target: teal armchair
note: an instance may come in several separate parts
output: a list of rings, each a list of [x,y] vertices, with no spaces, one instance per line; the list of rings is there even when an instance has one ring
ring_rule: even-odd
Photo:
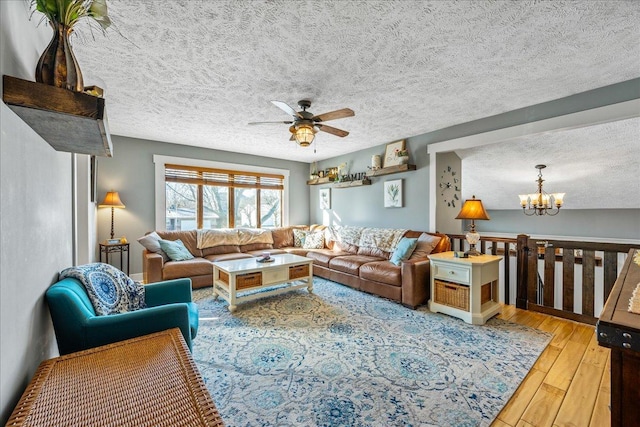
[[[65,278],[51,286],[46,292],[46,299],[50,309],[59,351],[62,355],[119,341],[176,327],[180,329],[189,349],[192,349],[192,340],[196,337],[198,326],[198,309],[196,304],[192,302],[191,279],[177,279],[145,285],[145,300],[147,308],[119,314],[100,316],[96,314],[83,284],[74,278]]]

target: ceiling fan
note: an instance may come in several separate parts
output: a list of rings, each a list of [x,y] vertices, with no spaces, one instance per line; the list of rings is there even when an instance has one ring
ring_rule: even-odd
[[[347,136],[349,132],[324,124],[323,122],[342,118],[351,117],[355,115],[354,111],[348,108],[333,111],[318,115],[317,116],[306,110],[311,106],[311,100],[304,99],[297,102],[302,111],[296,111],[286,103],[281,101],[270,101],[276,106],[286,113],[291,115],[293,119],[289,121],[263,122],[251,122],[250,125],[259,124],[277,123],[290,124],[289,130],[292,134],[290,140],[295,141],[301,146],[305,147],[309,146],[314,139],[317,132],[322,131],[341,137]]]

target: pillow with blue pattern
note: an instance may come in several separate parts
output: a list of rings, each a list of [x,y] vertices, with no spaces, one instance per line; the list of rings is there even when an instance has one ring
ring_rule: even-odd
[[[145,290],[143,285],[134,281],[128,276],[117,268],[105,263],[93,263],[79,266],[67,268],[60,273],[60,279],[67,278],[74,278],[82,283],[97,315],[109,315],[134,311],[146,307],[145,300]]]

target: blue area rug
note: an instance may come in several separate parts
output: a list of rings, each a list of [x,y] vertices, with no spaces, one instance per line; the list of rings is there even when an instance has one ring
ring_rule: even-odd
[[[315,277],[313,295],[304,289],[239,305],[235,314],[228,313],[226,301],[213,301],[211,288],[193,291],[200,310],[200,329],[194,343],[193,356],[222,417],[228,426],[332,426],[432,426],[445,427],[488,426],[510,398],[551,338],[547,333],[494,318],[482,326],[473,326],[453,317],[432,313],[425,307],[412,311],[397,303]]]

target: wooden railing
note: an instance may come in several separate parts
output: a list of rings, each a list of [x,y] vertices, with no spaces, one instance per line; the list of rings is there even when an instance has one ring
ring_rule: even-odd
[[[501,286],[505,296],[501,300],[507,304],[513,303],[510,293],[511,288],[516,290],[515,305],[519,308],[540,312],[589,324],[595,324],[600,313],[596,311],[596,295],[599,308],[607,298],[630,249],[640,248],[640,244],[605,243],[601,242],[535,239],[527,235],[518,235],[518,238],[508,238],[481,236],[478,249],[483,253],[503,256]],[[449,234],[454,252],[468,249],[464,235]],[[580,303],[575,305],[575,295],[579,295]],[[576,266],[580,266],[581,273],[576,275]],[[512,275],[513,269],[515,263],[516,274]]]
[[[606,300],[617,277],[621,266],[631,248],[640,248],[640,244],[626,244],[580,241],[533,239],[526,235],[519,235],[517,244],[518,288],[516,302],[517,307],[591,324],[595,324],[600,313],[595,310],[595,293],[601,293],[602,302]],[[602,289],[596,287],[596,268],[602,268]],[[576,294],[580,295],[581,303],[579,308],[573,303]],[[538,264],[541,260],[544,264],[543,273],[538,273]],[[581,274],[576,278],[575,265],[581,265]],[[556,274],[557,263],[562,270],[560,274]],[[556,289],[560,289],[560,295],[556,295]],[[562,308],[556,308],[557,304]]]

